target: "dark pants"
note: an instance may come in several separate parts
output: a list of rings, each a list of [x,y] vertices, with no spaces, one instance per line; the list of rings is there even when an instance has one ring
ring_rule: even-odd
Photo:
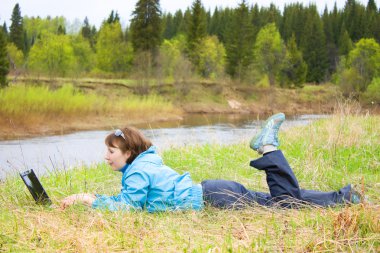
[[[242,185],[234,181],[218,180],[207,180],[202,182],[203,193],[205,201],[213,206],[221,208],[242,208],[254,204],[258,204],[266,206],[276,206],[290,208],[299,207],[307,203],[325,207],[345,203],[349,201],[351,192],[351,185],[347,185],[338,191],[328,192],[324,192],[300,189],[296,178],[286,159],[281,151],[277,150],[266,154],[262,157],[256,160],[251,161],[250,165],[259,170],[264,170],[266,174],[266,178],[270,193],[259,192],[248,190]]]

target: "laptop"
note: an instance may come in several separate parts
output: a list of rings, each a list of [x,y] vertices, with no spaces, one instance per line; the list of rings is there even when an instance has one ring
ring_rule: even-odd
[[[33,169],[19,173],[23,181],[27,187],[32,196],[36,202],[38,204],[51,205],[52,203],[46,192],[43,187],[38,178],[34,172]]]

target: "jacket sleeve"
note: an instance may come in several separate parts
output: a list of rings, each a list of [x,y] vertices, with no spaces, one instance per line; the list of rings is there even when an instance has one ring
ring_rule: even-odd
[[[104,210],[116,211],[121,210],[125,211],[132,210],[141,210],[144,208],[147,198],[148,191],[150,183],[149,182],[149,178],[144,172],[140,171],[136,171],[125,178],[121,192],[117,196],[96,195],[96,199],[93,203],[91,207]]]

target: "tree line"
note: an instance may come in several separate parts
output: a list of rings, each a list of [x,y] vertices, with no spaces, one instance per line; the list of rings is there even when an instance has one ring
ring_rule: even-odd
[[[354,0],[347,0],[343,9],[338,9],[336,5],[330,11],[326,6],[323,13],[319,13],[315,4],[304,5],[300,3],[287,4],[281,12],[273,3],[268,7],[260,7],[256,4],[250,6],[243,0],[234,8],[216,8],[212,11],[204,9],[201,0],[195,0],[186,11],[177,10],[174,14],[161,12],[159,0],[138,0],[129,26],[125,30],[121,27],[119,14],[113,11],[103,22],[98,30],[85,19],[78,34],[67,34],[65,28],[66,20],[62,17],[22,17],[20,7],[17,3],[13,9],[10,28],[3,24],[0,41],[0,74],[10,71],[57,76],[126,76],[134,78],[170,78],[177,82],[181,82],[194,75],[211,79],[228,77],[241,82],[287,87],[301,87],[305,82],[320,83],[331,81],[340,84],[346,93],[354,92],[363,93],[367,91],[369,86],[380,88],[379,80],[380,72],[380,12],[374,0],[369,0],[366,6]],[[5,83],[3,76],[0,82]]]

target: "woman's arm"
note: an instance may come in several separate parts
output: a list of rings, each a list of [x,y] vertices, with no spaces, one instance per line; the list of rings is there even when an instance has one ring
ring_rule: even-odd
[[[148,176],[143,171],[137,171],[127,176],[123,182],[121,191],[117,196],[96,195],[96,200],[92,204],[92,208],[103,209],[112,211],[123,210],[142,210],[146,204],[148,192],[150,184]]]
[[[61,209],[64,209],[74,204],[83,204],[91,207],[93,202],[95,201],[96,197],[94,194],[80,193],[81,194],[77,194],[71,195],[65,198],[61,201],[61,206],[60,204]]]

